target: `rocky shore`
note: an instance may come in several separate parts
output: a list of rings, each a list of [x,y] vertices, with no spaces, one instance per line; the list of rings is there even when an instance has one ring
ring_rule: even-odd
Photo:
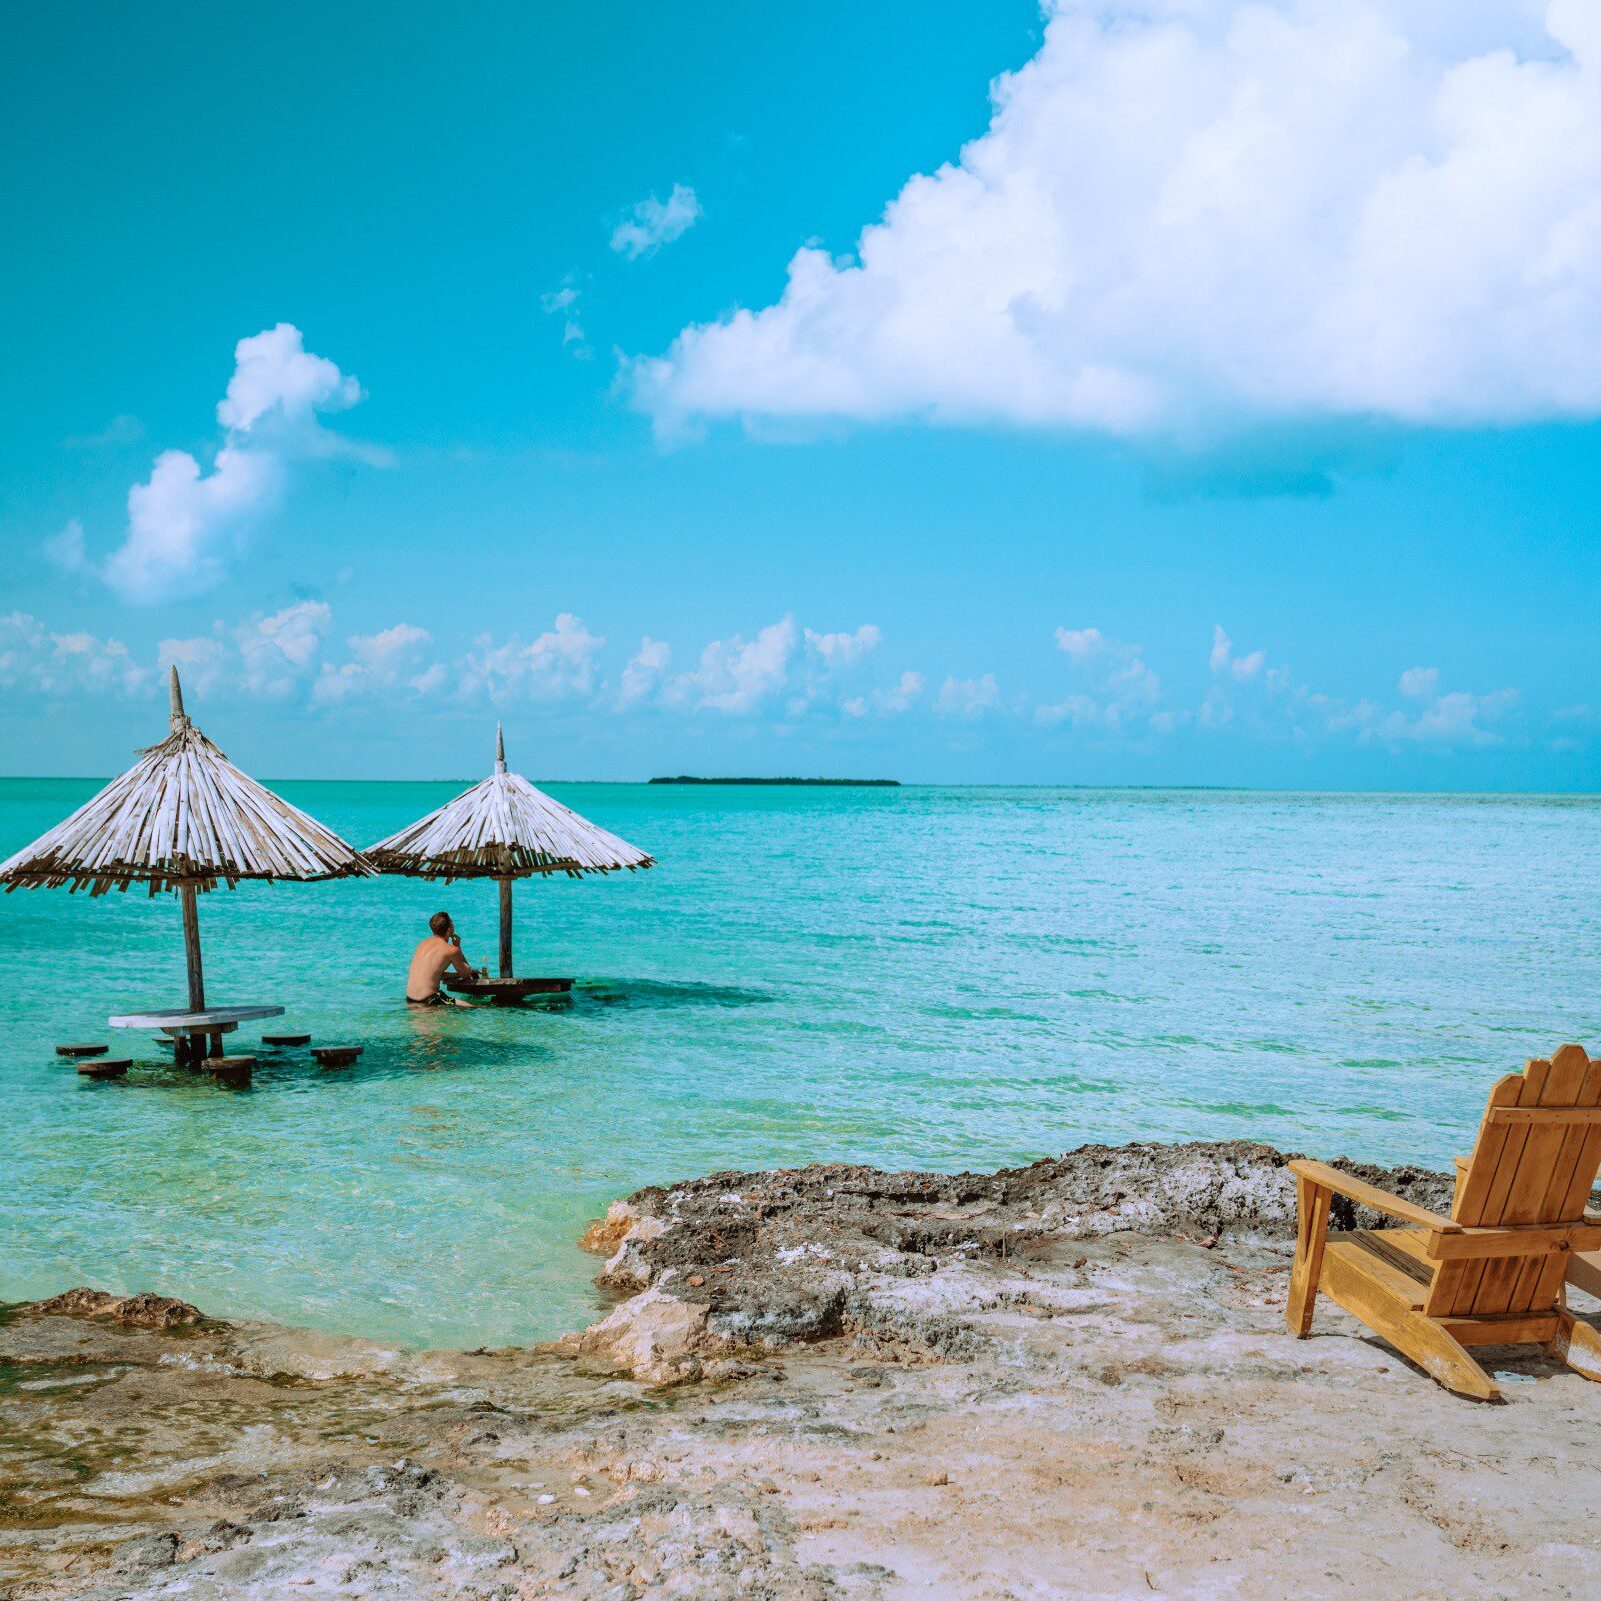
[[[1590,1596],[1601,1592],[1601,1536],[1593,1517],[1601,1390],[1530,1351],[1485,1354],[1504,1380],[1505,1405],[1481,1406],[1448,1395],[1326,1304],[1311,1341],[1291,1341],[1281,1322],[1295,1199],[1279,1153],[1258,1144],[1090,1147],[1013,1171],[953,1176],[834,1166],[713,1177],[638,1192],[589,1231],[612,1310],[583,1332],[533,1350],[418,1353],[268,1325],[211,1321],[179,1300],[78,1291],[0,1313],[0,1596],[8,1601],[315,1596],[614,1601],[914,1597]],[[1449,1198],[1448,1178],[1419,1170],[1354,1169],[1429,1206]]]

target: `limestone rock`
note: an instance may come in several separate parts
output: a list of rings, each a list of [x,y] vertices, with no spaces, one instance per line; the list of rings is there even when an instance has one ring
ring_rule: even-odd
[[[594,1371],[626,1372],[639,1381],[650,1385],[670,1385],[701,1377],[701,1357],[714,1353],[720,1343],[707,1337],[707,1307],[681,1301],[658,1285],[625,1301],[601,1321],[558,1342],[558,1348],[579,1358],[581,1366]]]
[[[395,1348],[355,1338],[304,1329],[289,1329],[267,1324],[236,1324],[229,1354],[238,1371],[269,1379],[324,1380],[398,1372],[409,1365],[404,1353]]]
[[[33,1304],[29,1309],[40,1314],[89,1318],[108,1318],[122,1326],[160,1330],[193,1326],[201,1322],[203,1315],[196,1307],[180,1300],[145,1291],[125,1297],[89,1287],[77,1287]]]
[[[654,1281],[657,1275],[642,1251],[645,1246],[665,1233],[667,1225],[660,1217],[634,1212],[617,1241],[617,1247],[596,1279],[598,1283],[608,1288],[634,1290],[646,1288]]]
[[[578,1242],[581,1249],[598,1255],[611,1256],[621,1243],[629,1228],[640,1217],[637,1211],[627,1200],[612,1203],[604,1217],[589,1224]]]
[[[1295,1189],[1282,1152],[1254,1141],[1086,1145],[1065,1155],[994,1173],[885,1172],[843,1163],[767,1172],[722,1174],[637,1192],[607,1214],[620,1244],[596,1282],[613,1289],[642,1290],[673,1280],[673,1297],[705,1308],[707,1334],[738,1348],[771,1350],[855,1331],[902,1357],[953,1358],[967,1350],[966,1318],[955,1309],[974,1304],[972,1269],[1027,1257],[1054,1242],[1139,1232],[1211,1247],[1226,1239],[1287,1243],[1294,1235]],[[1383,1169],[1342,1160],[1334,1164],[1427,1207],[1449,1207],[1451,1180],[1418,1168]],[[1336,1227],[1376,1226],[1376,1216],[1336,1199]]]

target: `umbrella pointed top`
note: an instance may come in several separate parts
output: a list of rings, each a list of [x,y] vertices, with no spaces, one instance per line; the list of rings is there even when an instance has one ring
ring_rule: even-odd
[[[502,724],[497,721],[496,750],[495,770],[498,774],[507,772]]]
[[[185,713],[180,680],[176,663],[170,664],[169,688],[171,721],[174,730],[187,720]]]

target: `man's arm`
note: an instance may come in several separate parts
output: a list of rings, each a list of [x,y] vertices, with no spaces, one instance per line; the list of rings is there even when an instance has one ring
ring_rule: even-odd
[[[462,978],[470,978],[474,976],[474,971],[467,961],[459,944],[452,947],[448,957],[447,965],[453,968]]]

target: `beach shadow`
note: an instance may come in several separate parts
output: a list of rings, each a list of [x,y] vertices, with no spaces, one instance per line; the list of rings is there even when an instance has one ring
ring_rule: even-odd
[[[383,1080],[440,1073],[467,1073],[502,1070],[550,1060],[554,1054],[549,1047],[531,1040],[489,1038],[465,1030],[417,1031],[409,1038],[383,1039],[370,1042],[357,1062],[343,1069],[323,1069],[306,1055],[285,1054],[282,1062],[257,1060],[257,1087],[288,1087],[311,1090],[342,1083]]]
[[[574,986],[571,1011],[577,1013],[608,1008],[669,1008],[702,1006],[723,1008],[768,1004],[777,998],[770,993],[738,986],[642,979],[584,980]]]
[[[1482,1399],[1448,1390],[1414,1359],[1371,1331],[1365,1331],[1353,1337],[1365,1346],[1382,1354],[1410,1371],[1420,1383],[1436,1390],[1444,1389],[1451,1399],[1470,1407],[1498,1408],[1507,1405],[1507,1396]],[[1499,1348],[1473,1347],[1472,1355],[1489,1372],[1504,1380],[1505,1369],[1510,1366],[1514,1368],[1514,1383],[1532,1381],[1540,1365],[1538,1359],[1529,1358],[1524,1348],[1508,1348],[1505,1354],[1508,1360],[1501,1365],[1502,1375],[1489,1365],[1489,1358],[1496,1354]],[[1556,1364],[1546,1363],[1550,1376],[1567,1371]],[[1313,1334],[1312,1338],[1351,1338],[1337,1332],[1326,1335]]]

